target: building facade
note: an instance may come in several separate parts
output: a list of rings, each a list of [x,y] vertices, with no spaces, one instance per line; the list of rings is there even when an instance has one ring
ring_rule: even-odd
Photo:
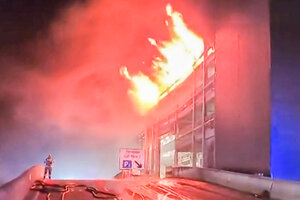
[[[170,175],[174,167],[189,167],[212,168],[249,173],[262,173],[269,176],[270,170],[270,50],[269,13],[268,1],[255,1],[245,2],[230,0],[232,1],[215,1],[214,9],[218,14],[214,16],[214,35],[206,41],[205,50],[194,68],[194,72],[180,85],[173,91],[168,94],[153,111],[153,115],[158,115],[156,122],[143,131],[144,147],[146,158],[146,168],[149,173],[163,177]]]

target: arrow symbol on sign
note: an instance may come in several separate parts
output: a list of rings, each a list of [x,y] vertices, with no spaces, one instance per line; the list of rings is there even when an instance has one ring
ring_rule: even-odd
[[[142,168],[142,164],[138,163],[140,162],[135,161],[136,165],[137,163],[138,168]]]

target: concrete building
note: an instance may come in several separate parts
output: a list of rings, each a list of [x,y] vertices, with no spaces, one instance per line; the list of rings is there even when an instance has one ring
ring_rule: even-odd
[[[174,90],[168,94],[150,114],[156,121],[143,132],[145,154],[146,152],[146,168],[150,173],[164,177],[171,173],[174,167],[189,167],[212,168],[249,173],[262,173],[269,176],[270,170],[270,44],[269,19],[269,6],[267,0],[240,1],[230,0],[226,1],[207,1],[210,9],[208,18],[212,19],[210,25],[208,35],[202,35],[205,41],[205,51],[202,56],[203,61],[185,81]]]

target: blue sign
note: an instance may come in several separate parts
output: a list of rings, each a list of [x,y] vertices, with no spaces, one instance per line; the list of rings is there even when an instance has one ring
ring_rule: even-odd
[[[123,160],[123,168],[131,169],[132,167],[132,161],[130,160]]]

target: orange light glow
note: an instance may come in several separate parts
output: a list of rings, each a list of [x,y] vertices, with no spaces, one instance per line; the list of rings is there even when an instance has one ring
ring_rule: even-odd
[[[135,102],[137,102],[140,110],[144,114],[153,107],[172,90],[174,89],[188,77],[199,64],[199,60],[204,50],[204,43],[201,37],[198,36],[193,32],[187,28],[180,13],[173,10],[169,3],[166,7],[166,12],[169,18],[165,23],[166,26],[171,26],[170,33],[171,39],[167,41],[161,41],[157,42],[154,38],[147,38],[151,45],[155,46],[162,56],[152,59],[152,64],[153,74],[151,75],[152,79],[145,75],[141,72],[136,75],[130,76],[125,66],[120,69],[120,74],[132,82],[132,87],[129,91],[129,94],[134,97]]]
[[[141,73],[137,74],[139,75],[130,76],[126,67],[124,66],[120,68],[120,74],[130,80],[133,86],[129,91],[128,89],[128,93],[138,105],[140,110],[141,114],[144,114],[155,105],[158,103],[159,99],[159,90],[158,86],[145,75]]]

